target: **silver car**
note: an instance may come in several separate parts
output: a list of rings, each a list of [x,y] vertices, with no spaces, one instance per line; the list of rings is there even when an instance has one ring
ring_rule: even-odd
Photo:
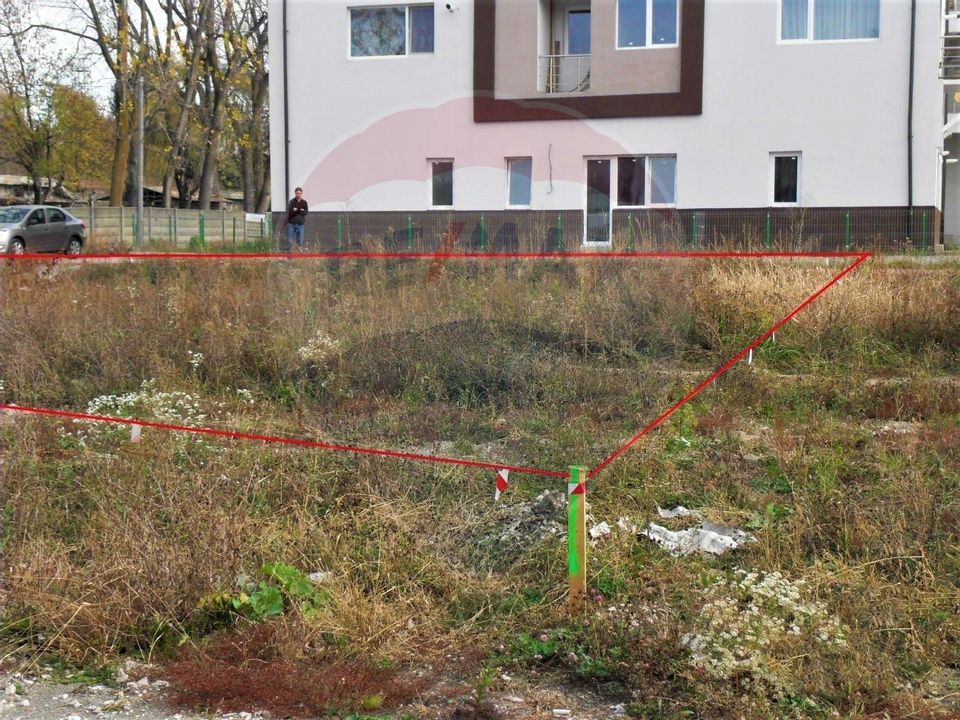
[[[10,206],[0,208],[0,253],[13,254],[54,252],[70,255],[79,255],[86,241],[86,227],[84,223],[61,208],[49,206]]]

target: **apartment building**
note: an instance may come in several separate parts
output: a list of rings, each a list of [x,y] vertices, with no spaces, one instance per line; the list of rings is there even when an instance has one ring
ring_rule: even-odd
[[[298,185],[311,205],[312,237],[326,247],[371,227],[418,241],[457,220],[470,247],[515,242],[516,227],[547,229],[542,242],[602,248],[651,238],[693,243],[755,241],[828,246],[934,247],[960,230],[960,176],[950,159],[960,157],[960,143],[950,128],[960,128],[960,80],[952,80],[951,35],[956,16],[938,0],[457,0],[429,2],[386,0],[271,0],[271,129],[274,211],[280,213]]]

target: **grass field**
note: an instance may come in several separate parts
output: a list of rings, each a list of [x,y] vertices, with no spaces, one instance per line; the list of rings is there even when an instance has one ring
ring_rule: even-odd
[[[548,669],[623,704],[634,717],[957,717],[960,700],[960,281],[956,269],[871,261],[834,287],[756,352],[752,366],[742,362],[591,481],[588,510],[593,522],[656,522],[656,508],[680,504],[755,534],[758,542],[725,557],[671,557],[651,542],[619,528],[590,547],[588,612],[580,619],[565,614],[566,554],[562,479],[519,474],[495,507],[492,471],[147,430],[131,444],[129,428],[12,413],[0,416],[3,578],[0,623],[5,646],[96,668],[131,654],[164,661],[187,702],[207,707],[228,696],[290,714],[401,712],[430,685],[415,668],[454,654],[475,685],[477,718],[500,668],[516,674]],[[549,260],[448,261],[437,279],[418,261],[146,261],[105,265],[10,263],[0,269],[0,402],[561,470],[573,464],[594,465],[837,273],[843,262],[752,260]],[[263,687],[287,677],[285,697]],[[348,671],[357,680],[346,690],[335,682]]]

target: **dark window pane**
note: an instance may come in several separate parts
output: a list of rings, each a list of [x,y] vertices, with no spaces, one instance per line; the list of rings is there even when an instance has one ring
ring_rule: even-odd
[[[532,158],[519,158],[509,160],[509,204],[515,206],[529,206],[531,201]]]
[[[646,0],[618,0],[618,47],[642,47],[646,45]]]
[[[794,203],[798,201],[798,156],[793,156],[775,156],[774,202],[781,203]]]
[[[677,43],[677,0],[653,0],[653,14],[652,23],[653,28],[652,45]]]
[[[781,11],[781,39],[786,40],[807,39],[808,10],[808,0],[782,0]]]
[[[433,206],[453,206],[453,161],[437,161],[432,163],[432,202]]]
[[[590,24],[590,11],[573,11],[569,13],[568,44],[568,54],[590,54]]]
[[[355,57],[404,55],[406,51],[405,18],[405,8],[368,8],[351,10],[351,55]]]
[[[618,205],[625,206],[638,206],[644,204],[644,157],[618,157]]]
[[[410,17],[411,53],[434,53],[434,6],[415,6],[410,8]]]

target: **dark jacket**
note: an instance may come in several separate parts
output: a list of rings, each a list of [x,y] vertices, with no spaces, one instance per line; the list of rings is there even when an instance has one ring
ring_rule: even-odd
[[[297,199],[295,196],[290,202],[288,209],[288,223],[295,224],[304,224],[305,218],[308,211],[308,207],[307,202],[303,199]]]

